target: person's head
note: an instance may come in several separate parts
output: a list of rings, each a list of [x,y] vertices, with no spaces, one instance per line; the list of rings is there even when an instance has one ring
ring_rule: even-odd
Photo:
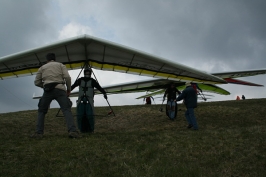
[[[191,82],[186,82],[185,84],[186,88],[187,86],[191,86]]]
[[[92,71],[90,68],[86,68],[84,71],[84,77],[91,77]]]
[[[53,53],[48,53],[46,56],[47,61],[53,61],[51,60],[55,61],[56,59],[55,54]]]
[[[175,83],[174,82],[170,84],[171,89],[172,88],[175,88]]]

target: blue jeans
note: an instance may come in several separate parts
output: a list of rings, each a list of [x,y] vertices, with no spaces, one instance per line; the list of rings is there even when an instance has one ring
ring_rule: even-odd
[[[176,102],[175,101],[171,99],[171,101],[170,99],[167,103],[168,115],[170,119],[174,119],[176,116],[175,108],[176,104]]]
[[[195,115],[194,114],[194,108],[187,108],[186,113],[185,111],[185,116],[187,120],[187,122],[191,125],[193,125],[193,129],[198,129],[198,127]]]

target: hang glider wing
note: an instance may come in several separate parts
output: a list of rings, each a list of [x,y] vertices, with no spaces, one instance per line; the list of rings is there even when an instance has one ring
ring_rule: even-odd
[[[46,62],[45,58],[46,54],[52,52],[56,54],[56,60],[66,65],[68,69],[80,69],[87,63],[93,68],[101,70],[106,70],[152,77],[157,78],[171,79],[179,81],[190,81],[215,84],[218,83],[227,83],[223,79],[187,66],[165,60],[165,59],[158,57],[133,49],[97,38],[86,35],[82,35],[77,37],[55,43],[42,47],[15,54],[0,58],[0,79],[3,79],[28,75],[33,75],[37,72],[38,68]]]
[[[228,83],[235,84],[243,85],[252,86],[263,86],[263,85],[250,82],[244,81],[237,79],[228,78],[224,78],[224,81],[225,79]]]
[[[133,82],[119,84],[108,86],[103,86],[103,88],[107,93],[108,94],[117,94],[128,93],[145,92],[149,92],[149,94],[146,94],[136,99],[144,98],[148,96],[150,96],[159,95],[164,93],[166,88],[168,87],[170,83],[175,83],[176,87],[180,90],[183,90],[185,87],[185,82],[175,81],[163,79],[150,79],[152,80],[148,80]],[[225,95],[230,94],[230,93],[223,89],[219,87],[214,85],[202,84],[198,84],[201,88],[203,91]],[[72,91],[70,95],[70,97],[78,97],[78,91]],[[102,93],[95,89],[94,91],[96,95]],[[35,96],[34,94],[33,99],[38,99],[42,97],[40,96]]]
[[[244,81],[237,79],[233,79],[235,78],[244,77],[253,76],[257,75],[266,74],[266,69],[260,69],[258,70],[253,70],[239,71],[229,72],[213,73],[212,74],[218,77],[222,78],[228,82],[226,83],[237,84],[251,86],[264,86],[262,85],[250,82]]]
[[[133,93],[138,92],[148,92],[150,93],[144,95],[137,98],[136,99],[144,98],[149,96],[153,96],[157,95],[164,94],[165,90],[169,85],[171,83],[175,83],[176,87],[181,91],[185,88],[185,82],[174,81],[163,79],[154,79],[152,80],[148,80],[136,82],[126,83],[103,87],[105,91],[109,94]],[[209,84],[202,84],[198,83],[199,86],[203,91],[208,92],[224,95],[228,95],[231,94],[227,91],[215,85]],[[78,96],[78,91],[70,93],[72,97],[74,97]],[[95,90],[95,94],[100,94],[99,90]]]
[[[151,93],[146,94],[136,98],[137,99],[139,99],[153,96],[158,95],[164,94],[165,90],[166,89],[160,89],[162,90],[155,91]]]
[[[199,88],[203,89],[202,90],[202,91],[207,92],[219,94],[224,95],[231,95],[229,94],[231,93],[226,90],[216,85],[210,84],[204,84],[198,83]],[[181,86],[176,88],[180,89],[178,90],[183,90],[185,89],[185,85]]]
[[[202,89],[203,92],[207,92],[214,93],[222,95],[230,95],[230,92],[229,92],[222,88],[215,85],[209,84],[200,84],[199,82],[198,86]],[[157,95],[164,94],[165,90],[166,89],[160,89],[162,90],[158,90],[141,96],[135,99],[147,98],[145,97],[153,96]],[[181,91],[185,89],[185,87],[186,87],[184,82],[182,83],[176,84],[177,88],[177,89]]]
[[[104,86],[103,88],[107,93],[108,94],[116,94],[129,93],[144,92],[148,91],[149,92],[153,92],[161,89],[166,87],[169,83],[174,82],[169,80],[163,79],[153,79],[151,80],[147,80],[135,82],[131,82],[119,84],[108,86]],[[73,97],[77,97],[78,95],[78,91],[73,91],[70,96]],[[96,88],[95,90],[95,94],[101,94]],[[183,84],[183,82],[182,82],[174,81],[179,84]]]

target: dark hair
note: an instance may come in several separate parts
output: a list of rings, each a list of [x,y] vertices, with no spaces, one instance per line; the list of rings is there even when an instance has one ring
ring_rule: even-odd
[[[46,55],[46,59],[49,61],[54,60],[54,62],[56,58],[54,53],[49,53]]]

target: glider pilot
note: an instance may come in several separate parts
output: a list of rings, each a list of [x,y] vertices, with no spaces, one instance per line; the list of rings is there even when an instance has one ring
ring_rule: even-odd
[[[95,79],[91,78],[92,71],[89,67],[84,70],[84,77],[82,77],[75,81],[75,83],[70,87],[72,91],[75,87],[79,86],[79,94],[77,102],[77,122],[79,130],[83,133],[87,132],[92,133],[94,132],[94,88],[96,88],[103,94],[105,99],[107,99],[107,96],[105,91],[99,84]]]
[[[194,114],[194,110],[197,106],[197,95],[195,91],[190,82],[186,82],[186,87],[182,92],[176,99],[176,101],[184,100],[184,103],[187,109],[185,113],[185,117],[186,117],[188,123],[188,127],[186,128],[193,128],[194,130],[198,130],[198,126],[196,118]]]
[[[152,98],[154,102],[154,98],[151,96],[145,98],[143,99],[147,102],[144,104],[149,105],[153,104],[152,103],[151,100]]]
[[[166,90],[163,97],[163,99],[164,101],[167,94],[167,103],[166,112],[167,116],[171,119],[169,120],[174,120],[175,116],[176,118],[177,110],[177,105],[175,99],[176,101],[177,94],[177,92],[179,96],[182,93],[176,88],[174,83],[171,83],[167,89]]]

